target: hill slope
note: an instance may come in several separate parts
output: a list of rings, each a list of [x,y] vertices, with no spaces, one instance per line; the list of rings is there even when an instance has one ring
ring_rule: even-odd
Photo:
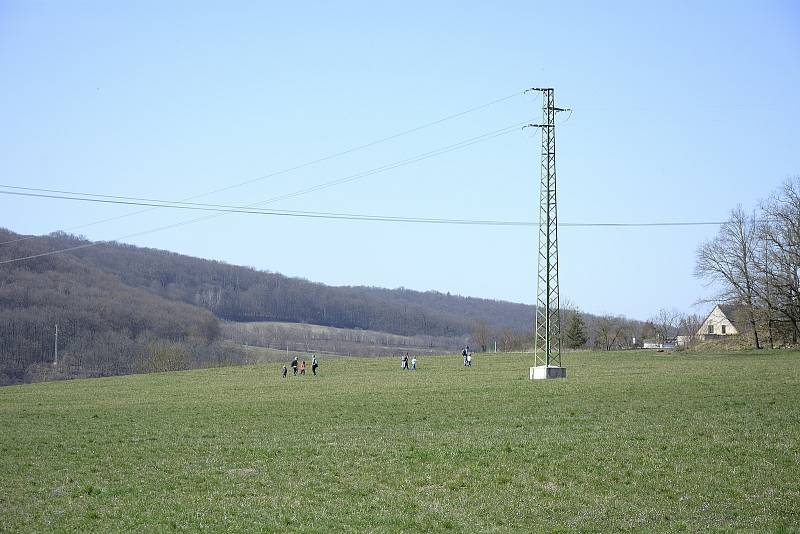
[[[430,336],[449,339],[461,344],[477,320],[485,321],[493,330],[529,331],[533,320],[533,307],[513,303],[401,289],[392,290],[367,287],[333,287],[283,275],[159,250],[112,243],[93,244],[85,239],[61,233],[21,240],[19,235],[0,228],[0,260],[36,255],[53,250],[73,248],[68,252],[0,266],[0,384],[45,377],[103,375],[163,369],[176,369],[240,359],[241,354],[222,354],[216,345],[219,335],[218,319],[233,321],[280,321],[384,332],[404,336]],[[60,374],[40,365],[53,362],[53,329],[58,324],[61,361],[73,370]]]
[[[220,318],[233,321],[279,321],[300,322],[345,328],[362,328],[404,335],[459,335],[469,333],[475,320],[482,320],[497,330],[508,328],[518,332],[530,331],[533,319],[533,307],[507,302],[401,289],[386,289],[366,287],[335,287],[265,271],[182,255],[166,251],[112,243],[103,243],[90,247],[77,249],[66,254],[107,273],[112,274],[128,286],[147,289],[160,296],[204,307]],[[84,246],[91,242],[63,233],[0,246],[0,259],[30,255],[50,250]],[[57,266],[57,255],[39,258],[11,266],[43,271]],[[11,232],[0,230],[0,240],[5,241],[19,237]]]
[[[69,255],[58,255],[27,263],[13,264],[0,267],[0,384],[40,379],[106,375],[188,368],[211,362],[219,363],[224,359],[216,345],[220,332],[219,320],[206,310],[178,301],[165,299],[148,291],[123,284],[117,277]],[[55,329],[58,324],[59,366],[54,369]]]

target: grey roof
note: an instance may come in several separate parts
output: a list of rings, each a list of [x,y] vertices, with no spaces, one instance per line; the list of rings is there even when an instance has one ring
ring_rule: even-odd
[[[743,332],[750,327],[747,310],[747,306],[743,304],[719,304],[720,309],[728,319],[736,328],[739,332]]]
[[[731,322],[734,322],[735,317],[744,310],[744,305],[724,304],[719,304],[720,309]]]

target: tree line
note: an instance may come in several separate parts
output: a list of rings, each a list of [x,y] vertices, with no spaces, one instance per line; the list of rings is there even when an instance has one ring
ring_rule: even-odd
[[[561,331],[562,349],[590,349],[608,351],[630,349],[641,345],[641,340],[657,337],[658,327],[651,321],[644,322],[617,315],[595,315],[584,313],[568,303],[561,311]],[[534,343],[533,323],[525,333],[517,333],[510,329],[494,329],[484,321],[476,321],[473,326],[471,337],[475,347],[482,351],[494,351],[496,347],[501,352],[529,351],[533,349]]]

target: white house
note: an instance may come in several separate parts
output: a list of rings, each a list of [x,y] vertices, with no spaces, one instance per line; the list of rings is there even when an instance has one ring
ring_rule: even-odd
[[[730,305],[716,305],[702,324],[696,335],[701,339],[721,336],[736,335],[741,332],[735,325],[737,307]]]

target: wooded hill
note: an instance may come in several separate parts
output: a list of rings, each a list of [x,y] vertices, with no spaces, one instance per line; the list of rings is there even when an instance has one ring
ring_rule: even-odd
[[[178,254],[167,251],[113,243],[104,243],[73,251],[69,255],[106,273],[114,275],[128,287],[147,289],[151,293],[170,300],[180,301],[207,309],[219,318],[232,321],[273,321],[302,322],[327,326],[381,331],[402,335],[462,335],[470,332],[476,320],[483,320],[496,329],[508,328],[521,332],[532,329],[533,307],[507,302],[401,289],[386,289],[370,287],[334,287],[276,273]],[[69,248],[89,244],[86,240],[63,234],[55,235],[20,243],[24,247],[38,247],[45,250]],[[57,255],[29,261],[44,263]]]
[[[101,375],[184,368],[237,361],[242,356],[221,349],[219,319],[234,321],[280,321],[379,331],[395,334],[458,337],[469,335],[478,320],[498,331],[526,332],[532,328],[533,306],[431,292],[365,287],[333,287],[283,275],[169,252],[114,243],[93,244],[82,238],[61,233],[21,240],[22,236],[0,228],[0,260],[32,256],[54,250],[74,248],[68,252],[0,265],[0,383],[34,379],[43,373],[50,377]],[[58,323],[61,366],[53,370],[54,326]]]

